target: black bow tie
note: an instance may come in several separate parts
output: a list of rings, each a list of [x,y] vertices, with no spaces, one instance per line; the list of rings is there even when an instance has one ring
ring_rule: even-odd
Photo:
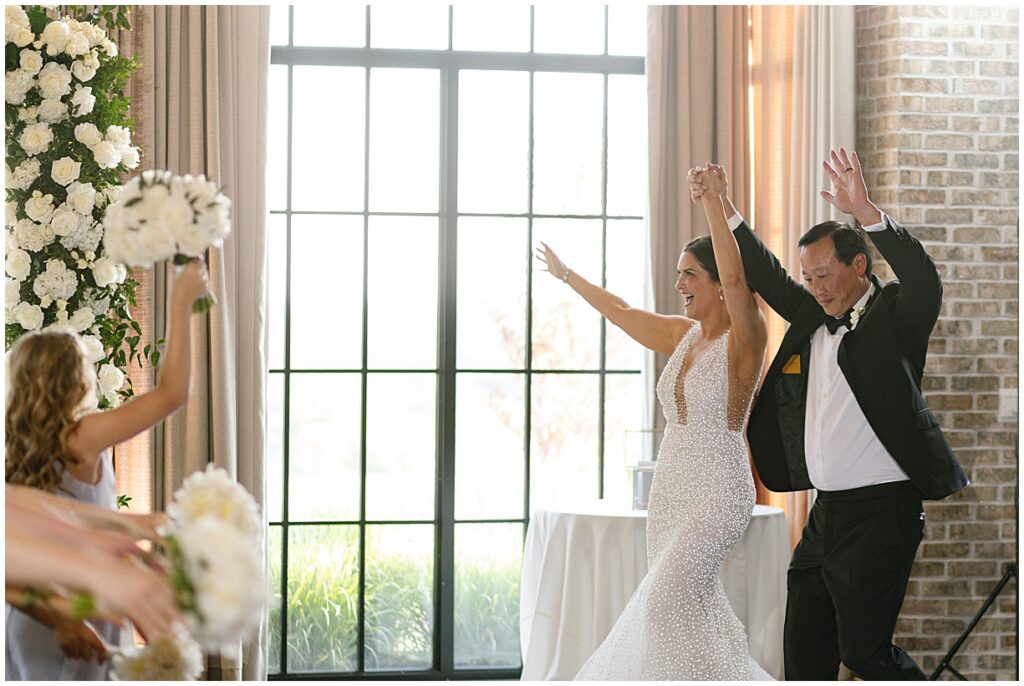
[[[851,316],[854,308],[850,308],[843,316],[838,318],[826,315],[825,322],[824,322],[830,334],[835,334],[841,326],[845,326],[848,330],[852,330]]]

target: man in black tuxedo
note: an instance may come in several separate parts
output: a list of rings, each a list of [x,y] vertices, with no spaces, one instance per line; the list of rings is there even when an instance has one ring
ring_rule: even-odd
[[[864,230],[831,220],[814,226],[798,241],[804,287],[792,278],[725,198],[749,282],[770,307],[791,323],[751,411],[747,432],[751,452],[761,480],[772,491],[815,489],[819,492],[788,570],[788,594],[784,646],[787,680],[836,680],[840,661],[864,679],[925,679],[925,675],[907,653],[891,641],[924,525],[923,499],[942,499],[969,484],[920,391],[928,341],[940,310],[942,287],[937,269],[919,241],[869,200],[858,157],[839,148],[823,164],[834,188],[820,195],[844,213],[852,214]],[[873,274],[865,231],[900,280],[883,283]],[[726,176],[719,166],[690,170],[690,190],[695,200],[707,189],[700,177],[707,172]]]

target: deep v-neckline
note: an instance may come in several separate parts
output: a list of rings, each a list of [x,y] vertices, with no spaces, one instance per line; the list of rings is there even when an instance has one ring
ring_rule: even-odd
[[[687,368],[687,363],[690,358],[690,354],[692,349],[692,340],[688,343],[684,352],[680,365],[680,373],[681,381],[684,386],[688,376],[707,355],[715,344],[717,344],[719,340],[729,334],[730,329],[726,328],[723,332],[710,341],[706,347],[697,358],[694,359]],[[698,330],[699,324],[695,324],[690,331]]]

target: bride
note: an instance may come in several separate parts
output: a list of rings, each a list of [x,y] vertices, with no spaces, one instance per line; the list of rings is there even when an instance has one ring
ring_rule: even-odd
[[[662,315],[632,308],[619,298],[570,271],[546,243],[537,255],[552,275],[568,284],[599,312],[645,347],[670,356],[656,388],[667,421],[650,495],[647,525],[648,572],[604,641],[575,678],[583,680],[738,680],[771,679],[750,656],[745,631],[728,602],[719,574],[723,561],[747,529],[756,496],[743,431],[763,362],[767,336],[765,320],[746,281],[739,249],[729,227],[722,200],[727,183],[722,169],[711,164],[703,176],[709,187],[701,199],[712,234],[689,241],[679,259],[676,287],[684,301],[685,316]]]

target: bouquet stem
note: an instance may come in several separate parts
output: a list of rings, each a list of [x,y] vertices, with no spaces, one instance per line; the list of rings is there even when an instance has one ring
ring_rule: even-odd
[[[198,298],[193,304],[193,313],[204,313],[210,310],[218,302],[213,293],[208,291]],[[181,267],[196,258],[181,254],[176,254],[173,259],[173,262],[176,266]]]

